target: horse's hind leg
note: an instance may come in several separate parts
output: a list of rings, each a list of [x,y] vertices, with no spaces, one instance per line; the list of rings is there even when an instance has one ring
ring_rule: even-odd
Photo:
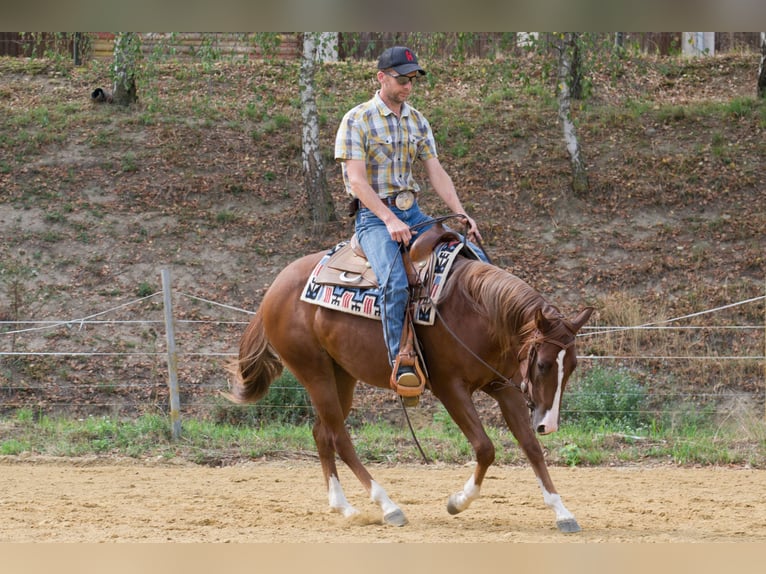
[[[359,512],[348,502],[339,480],[335,458],[336,453],[358,478],[370,496],[382,509],[384,522],[391,525],[400,526],[407,524],[407,520],[403,512],[388,496],[384,489],[374,481],[359,459],[345,425],[345,421],[351,409],[355,380],[337,367],[334,373],[335,385],[326,380],[305,384],[310,395],[318,416],[313,432],[328,490],[328,498],[331,509],[348,517]]]
[[[531,425],[528,409],[520,392],[515,388],[507,386],[500,388],[484,388],[485,392],[491,396],[497,401],[505,420],[533,468],[543,494],[544,503],[555,512],[557,526],[561,532],[568,533],[580,532],[580,528],[574,516],[564,505],[554,486],[544,459],[544,453]]]
[[[318,417],[313,428],[313,435],[317,448],[327,488],[330,508],[334,511],[343,514],[346,518],[358,514],[358,510],[349,503],[341,486],[338,476],[337,468],[335,462],[335,452],[332,435],[327,430]]]

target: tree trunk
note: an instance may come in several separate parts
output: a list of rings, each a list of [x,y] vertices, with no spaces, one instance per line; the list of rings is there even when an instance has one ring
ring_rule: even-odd
[[[571,116],[571,95],[570,86],[573,81],[572,72],[572,59],[576,51],[577,33],[564,33],[559,44],[560,54],[558,80],[559,117],[562,121],[564,138],[570,158],[572,169],[572,189],[575,195],[585,195],[589,187],[587,173],[580,145],[578,140],[576,127]]]
[[[582,77],[583,73],[580,43],[578,40],[578,34],[572,32],[571,46],[571,60],[569,76],[571,80],[570,85],[570,93],[572,98],[579,100],[583,100],[583,86]]]
[[[140,40],[137,33],[128,32],[116,34],[114,48],[113,75],[114,81],[112,98],[115,104],[127,106],[137,101],[137,92],[135,80],[138,60],[140,55]]]
[[[757,87],[757,94],[759,98],[766,98],[766,32],[761,32],[760,36],[761,38],[761,57],[759,67]]]
[[[301,108],[302,116],[302,156],[304,183],[311,219],[314,226],[320,228],[330,221],[338,221],[334,205],[327,183],[324,166],[320,150],[319,137],[319,117],[315,98],[314,81],[317,51],[321,34],[312,32],[305,32],[303,42],[303,52],[300,73]]]

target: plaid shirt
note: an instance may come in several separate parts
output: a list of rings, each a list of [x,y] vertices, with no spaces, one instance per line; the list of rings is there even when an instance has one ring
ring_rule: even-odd
[[[405,102],[402,107],[400,119],[385,105],[378,92],[372,99],[351,109],[344,117],[337,131],[335,145],[335,159],[342,162],[342,169],[346,192],[351,193],[344,160],[365,160],[368,181],[379,196],[384,197],[406,190],[417,192],[421,189],[411,174],[414,159],[426,160],[437,156],[436,146],[430,125],[424,116]]]

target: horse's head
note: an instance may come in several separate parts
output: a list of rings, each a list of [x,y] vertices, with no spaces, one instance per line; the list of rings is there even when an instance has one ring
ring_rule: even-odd
[[[559,315],[550,318],[544,314],[542,309],[537,309],[535,316],[535,329],[530,341],[525,346],[528,354],[520,360],[523,379],[522,388],[530,404],[533,428],[540,434],[547,434],[557,431],[559,426],[561,401],[569,377],[577,365],[575,342],[576,333],[584,325],[594,310],[589,307],[581,311],[573,321],[568,321]]]

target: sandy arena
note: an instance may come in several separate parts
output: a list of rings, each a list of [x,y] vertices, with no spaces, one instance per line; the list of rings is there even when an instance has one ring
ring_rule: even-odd
[[[349,501],[361,511],[356,518],[346,519],[329,511],[318,462],[306,461],[254,462],[221,468],[113,459],[55,459],[0,457],[0,542],[389,542],[728,542],[766,542],[766,471],[749,469],[648,467],[590,468],[551,468],[552,475],[566,505],[576,516],[583,531],[565,536],[557,531],[553,513],[544,506],[539,488],[530,468],[492,467],[484,483],[481,498],[461,515],[450,516],[445,509],[448,494],[460,489],[472,471],[470,467],[435,465],[372,466],[372,473],[404,511],[411,523],[402,529],[383,525],[379,512],[344,466],[340,477]]]

